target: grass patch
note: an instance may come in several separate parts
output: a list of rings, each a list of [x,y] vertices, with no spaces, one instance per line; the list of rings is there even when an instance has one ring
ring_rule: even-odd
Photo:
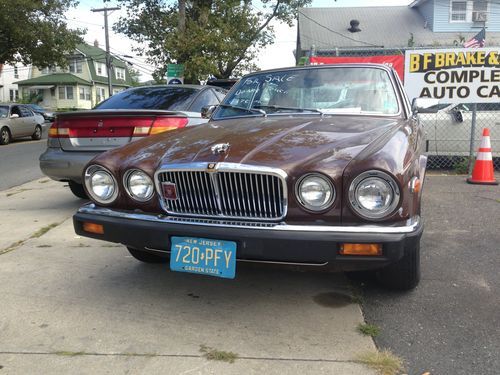
[[[86,353],[82,351],[78,352],[70,351],[55,351],[57,352],[53,352],[53,354],[61,356],[70,356],[70,357],[74,356],[78,356],[85,355]]]
[[[221,361],[230,363],[234,363],[238,356],[236,353],[224,351],[217,350],[213,348],[204,345],[200,345],[200,352],[204,353],[203,354],[203,357],[209,360]]]
[[[52,229],[58,226],[61,223],[53,223],[44,227],[43,227],[31,235],[30,238],[38,238],[40,237]]]
[[[6,248],[2,250],[0,250],[0,255],[3,254],[7,253],[14,250],[25,242],[24,240],[20,240],[13,243]]]
[[[356,360],[357,363],[363,364],[372,369],[376,370],[379,374],[384,375],[396,375],[403,370],[403,360],[387,350],[380,351],[372,351],[361,354]]]
[[[360,323],[357,327],[358,332],[359,332],[364,335],[374,337],[378,336],[380,333],[380,329],[378,326],[370,324],[362,323]]]
[[[463,157],[456,161],[453,165],[453,169],[456,174],[458,174],[463,175],[468,174],[469,163],[469,159],[467,157]],[[474,161],[475,160],[472,160],[472,164]]]
[[[8,193],[7,192],[6,197],[14,196],[13,195],[21,193],[27,191],[31,190],[33,189],[28,189],[22,188],[18,190],[13,192]]]

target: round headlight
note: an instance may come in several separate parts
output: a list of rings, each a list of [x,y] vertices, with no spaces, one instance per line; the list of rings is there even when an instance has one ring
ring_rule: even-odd
[[[124,184],[129,195],[134,199],[140,201],[145,201],[149,200],[152,196],[154,191],[154,186],[152,181],[148,175],[142,171],[138,170],[132,170],[125,173]]]
[[[91,197],[99,203],[108,204],[114,201],[118,195],[118,190],[116,181],[110,172],[101,166],[94,165],[87,168],[85,172],[85,185]]]
[[[385,173],[380,171],[369,171],[361,174],[352,181],[349,190],[349,198],[352,207],[359,215],[369,219],[379,219],[391,214],[398,204],[400,196],[399,187],[392,177]]]
[[[335,190],[333,185],[328,178],[319,174],[308,174],[300,179],[297,184],[296,193],[298,201],[306,208],[313,211],[321,211],[331,206],[335,198]]]

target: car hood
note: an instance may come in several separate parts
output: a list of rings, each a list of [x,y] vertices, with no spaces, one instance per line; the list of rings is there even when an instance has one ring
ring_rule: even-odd
[[[122,167],[136,166],[140,168],[142,163],[146,169],[154,169],[164,165],[203,162],[226,162],[277,167],[289,172],[296,168],[302,169],[308,166],[335,161],[345,165],[369,145],[373,143],[385,133],[390,133],[399,127],[398,119],[377,117],[341,115],[343,116],[282,116],[254,117],[215,121],[202,125],[164,133],[144,139],[108,153]],[[229,147],[225,153],[215,154],[212,150],[213,145],[228,143]]]

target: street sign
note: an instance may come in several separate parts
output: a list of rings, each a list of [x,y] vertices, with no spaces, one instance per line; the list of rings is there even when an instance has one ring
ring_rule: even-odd
[[[182,64],[168,64],[167,69],[167,77],[183,77],[184,75],[184,65]]]
[[[167,84],[182,84],[183,82],[183,78],[181,77],[168,77]]]

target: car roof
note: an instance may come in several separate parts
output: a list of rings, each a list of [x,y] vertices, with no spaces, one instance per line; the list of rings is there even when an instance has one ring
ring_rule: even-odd
[[[327,64],[315,65],[297,66],[281,68],[276,68],[267,70],[263,70],[250,73],[243,76],[244,77],[252,76],[258,74],[272,73],[281,72],[301,70],[312,70],[330,68],[356,67],[363,68],[377,68],[392,72],[391,68],[384,64],[370,63],[340,63],[338,64]]]
[[[142,88],[189,88],[197,90],[201,90],[206,88],[207,86],[203,85],[189,84],[160,84],[156,85],[147,85],[132,87],[127,90],[132,90]]]

